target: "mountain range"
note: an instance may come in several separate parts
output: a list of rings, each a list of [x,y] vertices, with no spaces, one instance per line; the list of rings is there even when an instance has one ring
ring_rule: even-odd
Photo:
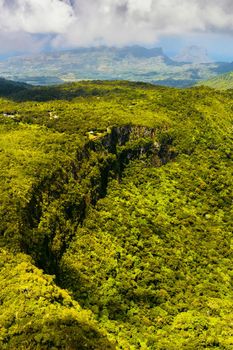
[[[192,86],[204,80],[207,80],[215,77],[219,74],[227,73],[233,70],[233,63],[221,62],[211,62],[205,50],[198,47],[192,46],[183,50],[180,54],[173,58],[168,57],[164,52],[162,48],[146,48],[139,46],[129,46],[121,48],[101,46],[102,47],[80,48],[73,50],[41,53],[26,57],[24,56],[12,57],[0,62],[0,76],[8,79],[27,83],[35,85],[40,85],[55,84],[83,80],[118,80],[141,81],[156,84],[180,87]]]

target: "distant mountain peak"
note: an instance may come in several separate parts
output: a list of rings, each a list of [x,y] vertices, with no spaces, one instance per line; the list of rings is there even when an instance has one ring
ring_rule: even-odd
[[[130,55],[139,58],[149,58],[161,56],[165,56],[165,55],[162,48],[161,47],[157,48],[147,48],[137,45],[133,45],[135,46],[128,46],[118,49],[118,53],[122,56],[128,56]]]
[[[86,47],[88,48],[82,47],[78,48],[74,50],[70,50],[70,52],[74,52],[78,53],[89,52],[93,53],[96,52],[107,52],[115,54],[117,56],[122,59],[130,56],[138,58],[148,58],[159,57],[159,56],[163,57],[167,57],[164,53],[162,48],[160,47],[150,48],[146,48],[142,46],[138,45],[131,45],[133,46],[113,47],[106,46]]]
[[[212,62],[212,61],[209,56],[207,51],[204,47],[193,45],[186,47],[176,56],[173,59],[178,62],[197,63],[208,63]]]

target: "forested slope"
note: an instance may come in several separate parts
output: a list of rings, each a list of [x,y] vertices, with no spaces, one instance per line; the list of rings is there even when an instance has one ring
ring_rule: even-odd
[[[137,83],[96,81],[41,88],[24,88],[19,91],[4,92],[0,102],[0,182],[1,199],[0,248],[1,279],[0,286],[0,347],[4,349],[161,349],[233,349],[232,244],[232,127],[233,95],[231,91],[220,92],[204,87],[182,90],[160,87]]]
[[[233,72],[229,72],[218,76],[208,80],[200,82],[199,85],[202,85],[209,86],[209,87],[221,90],[233,89]]]

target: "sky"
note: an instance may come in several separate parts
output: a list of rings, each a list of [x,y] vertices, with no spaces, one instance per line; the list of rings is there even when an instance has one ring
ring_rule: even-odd
[[[0,57],[22,53],[33,53],[45,50],[57,50],[69,48],[95,46],[101,45],[120,46],[136,44],[151,47],[163,46],[167,54],[174,55],[184,46],[193,45],[198,45],[206,47],[212,59],[233,61],[233,0],[227,0],[101,0],[0,0]]]

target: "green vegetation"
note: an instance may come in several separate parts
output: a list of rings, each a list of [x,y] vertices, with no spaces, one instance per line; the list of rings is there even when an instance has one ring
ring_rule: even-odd
[[[1,349],[100,349],[114,349],[115,347],[107,340],[103,330],[100,334],[100,328],[94,320],[90,312],[82,309],[79,304],[72,300],[70,296],[66,291],[56,287],[52,277],[44,275],[42,271],[36,268],[29,257],[24,254],[13,255],[9,251],[0,249],[1,273],[0,278],[1,288],[0,293],[1,303],[0,307],[1,313],[0,319],[1,323],[1,329],[0,337]]]
[[[229,72],[231,73],[226,73],[218,76],[209,80],[200,82],[198,85],[202,85],[209,86],[209,87],[221,90],[233,89],[233,72]]]
[[[28,85],[23,83],[19,83],[14,81],[7,80],[2,78],[0,78],[0,95],[8,95],[12,93],[16,93],[25,90],[25,89],[31,87]]]
[[[218,91],[205,87],[180,90],[141,83],[95,81],[75,83],[52,87],[28,87],[4,92],[0,101],[0,156],[1,160],[0,179],[1,216],[0,231],[0,349],[123,349],[180,350],[211,349],[229,350],[233,348],[232,224],[233,215],[232,206],[232,125],[233,91]]]

